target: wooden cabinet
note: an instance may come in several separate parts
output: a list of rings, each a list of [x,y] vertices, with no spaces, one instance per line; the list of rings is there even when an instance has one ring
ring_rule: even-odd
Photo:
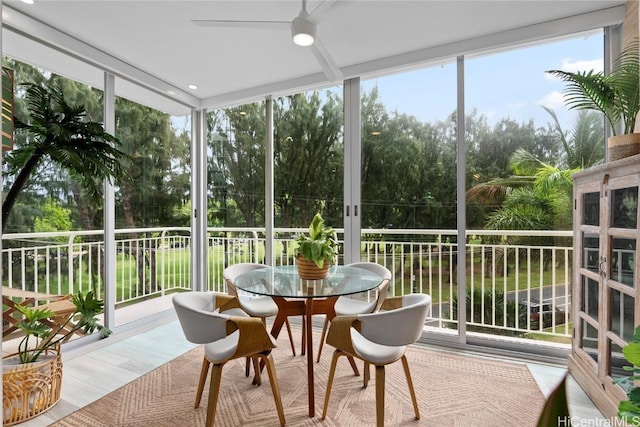
[[[572,311],[573,329],[572,352],[569,359],[569,369],[574,377],[606,417],[615,417],[619,400],[627,398],[624,389],[614,381],[630,374],[622,368],[627,364],[622,355],[621,348],[633,338],[635,326],[640,323],[640,303],[638,295],[638,205],[640,181],[640,154],[574,174],[574,224],[573,289]]]

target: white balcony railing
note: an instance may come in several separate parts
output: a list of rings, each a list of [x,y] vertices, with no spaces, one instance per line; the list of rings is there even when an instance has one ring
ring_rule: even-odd
[[[572,232],[536,231],[501,231],[471,230],[467,233],[466,252],[467,304],[467,329],[494,333],[518,335],[534,332],[566,338],[570,335]],[[378,229],[362,231],[362,259],[385,265],[393,273],[394,279],[390,292],[396,295],[417,292],[430,294],[434,300],[432,326],[456,328],[458,264],[456,230],[394,230]],[[104,296],[103,275],[103,243],[101,230],[80,232],[5,234],[3,240],[4,286],[58,294],[92,290],[100,297]],[[190,228],[169,227],[160,228],[116,230],[116,302],[118,306],[190,288]],[[208,238],[209,246],[208,281],[210,290],[225,292],[222,274],[225,266],[239,262],[264,262],[264,230],[243,228],[210,228]],[[293,264],[293,240],[296,234],[307,229],[276,229],[276,265]]]

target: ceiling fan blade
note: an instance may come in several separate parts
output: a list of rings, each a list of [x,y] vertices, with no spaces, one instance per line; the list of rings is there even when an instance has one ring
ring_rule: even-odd
[[[263,21],[217,20],[190,20],[194,25],[202,27],[234,28],[243,29],[258,29],[281,30],[290,30],[291,26],[291,21]]]
[[[318,37],[316,37],[314,44],[309,47],[329,80],[333,81],[342,80],[342,72]]]
[[[352,1],[342,0],[324,0],[312,11],[309,14],[310,19],[317,23],[322,19],[322,15],[327,12],[331,9],[341,6],[348,5]]]

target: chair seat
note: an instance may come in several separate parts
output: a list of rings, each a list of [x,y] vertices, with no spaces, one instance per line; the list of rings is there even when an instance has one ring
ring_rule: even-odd
[[[237,348],[239,336],[239,332],[235,331],[224,338],[204,345],[205,356],[214,364],[231,358]]]
[[[265,297],[252,297],[240,296],[239,298],[241,306],[246,313],[253,317],[269,317],[277,315],[278,311],[278,307],[271,297],[263,296]]]
[[[369,301],[370,302],[344,297],[339,297],[334,306],[335,311],[337,315],[351,315],[368,313],[372,312],[376,304],[377,300]]]
[[[357,356],[375,365],[385,365],[399,360],[405,352],[407,346],[389,346],[378,344],[369,340],[364,337],[356,330],[352,328],[350,332],[353,347],[357,354]]]

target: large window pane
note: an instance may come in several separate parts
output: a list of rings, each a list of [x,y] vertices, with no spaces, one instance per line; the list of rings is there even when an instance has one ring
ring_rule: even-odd
[[[512,334],[544,340],[544,334],[561,334],[568,345],[571,332],[567,314],[570,306],[571,281],[573,189],[570,182],[554,179],[576,168],[586,168],[602,162],[604,157],[603,117],[600,113],[569,110],[563,104],[562,93],[565,83],[550,76],[546,70],[603,69],[603,32],[592,32],[571,38],[469,58],[465,62],[465,106],[467,162],[467,229],[480,230],[472,243],[479,246],[470,267],[473,278],[468,284],[468,294],[473,306],[484,313],[482,324],[502,334],[495,326],[518,323]],[[585,196],[585,223],[598,223],[599,194]],[[597,270],[598,241],[585,235],[585,240],[590,249],[585,258],[585,268]],[[536,231],[565,230],[566,234],[554,236]],[[591,300],[587,300],[589,312],[595,316]],[[498,234],[483,234],[484,230],[505,232]]]
[[[457,266],[456,247],[456,125],[455,121],[456,99],[456,62],[449,61],[438,66],[361,81],[362,113],[362,161],[361,182],[362,260],[384,264],[394,275],[392,294],[399,295],[414,292],[430,294],[434,302],[433,316],[437,320],[431,325],[455,328],[456,312],[452,307],[456,285],[455,273]]]
[[[159,296],[162,292],[190,288],[190,238],[189,234],[190,218],[190,131],[185,120],[172,117],[168,114],[123,98],[115,98],[116,135],[120,140],[123,149],[131,158],[127,166],[128,179],[116,188],[116,301],[121,303]],[[129,320],[116,311],[116,323],[121,324]]]
[[[260,233],[261,243],[256,239],[258,229],[265,229],[265,139],[266,135],[265,104],[261,102],[242,105],[212,112],[208,120],[209,132],[207,141],[208,147],[208,193],[209,261],[209,284],[212,289],[218,291],[225,291],[222,278],[222,274],[226,266],[241,262],[264,262],[264,233]],[[239,231],[237,227],[243,227],[247,231]]]

